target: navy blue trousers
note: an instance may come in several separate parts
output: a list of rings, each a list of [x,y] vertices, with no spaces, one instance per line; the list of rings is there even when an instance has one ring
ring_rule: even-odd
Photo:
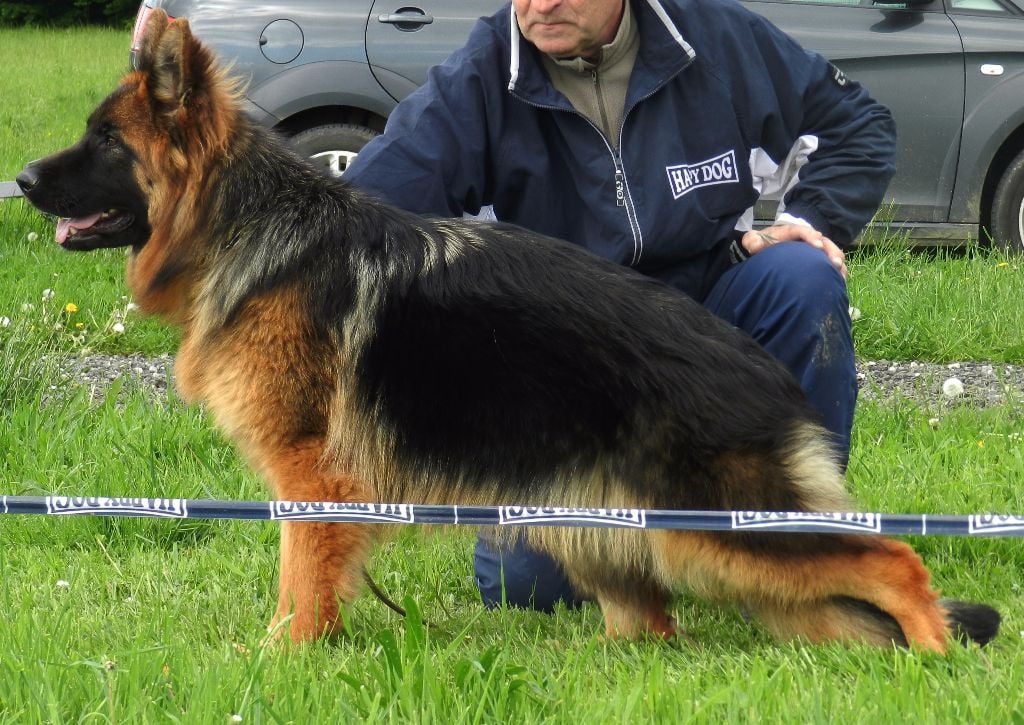
[[[831,432],[842,463],[846,463],[857,393],[856,372],[845,282],[822,252],[800,241],[774,245],[727,269],[713,286],[702,304],[709,310],[749,334],[793,373],[813,406],[819,411],[823,425]],[[518,542],[500,549],[483,534],[479,535],[474,552],[474,577],[486,607],[506,605],[550,611],[558,600],[575,607],[583,601],[553,559]]]

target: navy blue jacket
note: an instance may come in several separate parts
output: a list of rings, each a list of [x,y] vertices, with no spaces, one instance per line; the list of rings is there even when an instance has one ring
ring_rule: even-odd
[[[737,230],[750,229],[753,206],[761,192],[788,188],[773,176],[784,171],[793,183],[783,198],[785,213],[807,222],[841,245],[851,242],[878,207],[894,169],[895,131],[890,113],[822,57],[806,51],[764,19],[731,0],[633,0],[634,15],[641,41],[629,86],[617,145],[612,143],[550,84],[536,48],[521,37],[510,5],[476,24],[465,46],[429,72],[427,83],[402,102],[391,115],[384,134],[368,144],[345,174],[348,181],[408,210],[454,217],[492,203],[497,218],[568,240],[700,297],[708,276],[721,269],[724,248]]]

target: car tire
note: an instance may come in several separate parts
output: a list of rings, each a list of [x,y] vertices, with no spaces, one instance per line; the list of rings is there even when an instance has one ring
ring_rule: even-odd
[[[362,148],[378,134],[370,128],[353,124],[327,124],[306,129],[293,135],[290,140],[296,150],[309,157],[319,166],[332,175],[341,175]]]
[[[1024,151],[1022,151],[1010,164],[999,181],[992,202],[990,223],[988,231],[996,247],[1018,253],[1024,253]]]

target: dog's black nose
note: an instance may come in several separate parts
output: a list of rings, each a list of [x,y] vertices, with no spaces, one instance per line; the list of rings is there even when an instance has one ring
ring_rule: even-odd
[[[30,163],[17,175],[15,180],[22,191],[26,193],[31,191],[37,184],[39,180],[39,175],[37,171],[34,167],[34,164]]]

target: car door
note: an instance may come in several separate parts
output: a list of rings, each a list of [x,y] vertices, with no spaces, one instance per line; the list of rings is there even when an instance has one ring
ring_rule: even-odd
[[[1024,0],[947,0],[950,16],[962,37],[965,50],[966,93],[965,104],[966,112],[957,181],[950,216],[951,222],[974,223],[978,222],[979,200],[983,195],[986,182],[994,186],[1000,179],[998,175],[989,176],[993,161],[999,174],[1000,165],[1010,160],[1024,144],[1007,139],[1019,138],[1024,120],[1024,38]],[[1022,213],[1018,235],[1024,238],[1024,213]]]
[[[746,0],[744,5],[772,21],[802,45],[829,58],[850,77],[862,83],[876,99],[891,109],[898,129],[897,173],[886,194],[893,220],[923,223],[947,221],[957,166],[963,121],[965,90],[963,49],[959,34],[939,0],[913,7],[873,4],[868,0],[821,0],[815,3],[798,0]],[[758,209],[758,217],[765,218],[763,207]]]
[[[503,3],[498,0],[375,0],[369,14],[366,31],[366,53],[372,71],[380,84],[398,102],[425,81],[427,68],[442,61],[454,50],[463,44],[477,18],[494,13]]]

